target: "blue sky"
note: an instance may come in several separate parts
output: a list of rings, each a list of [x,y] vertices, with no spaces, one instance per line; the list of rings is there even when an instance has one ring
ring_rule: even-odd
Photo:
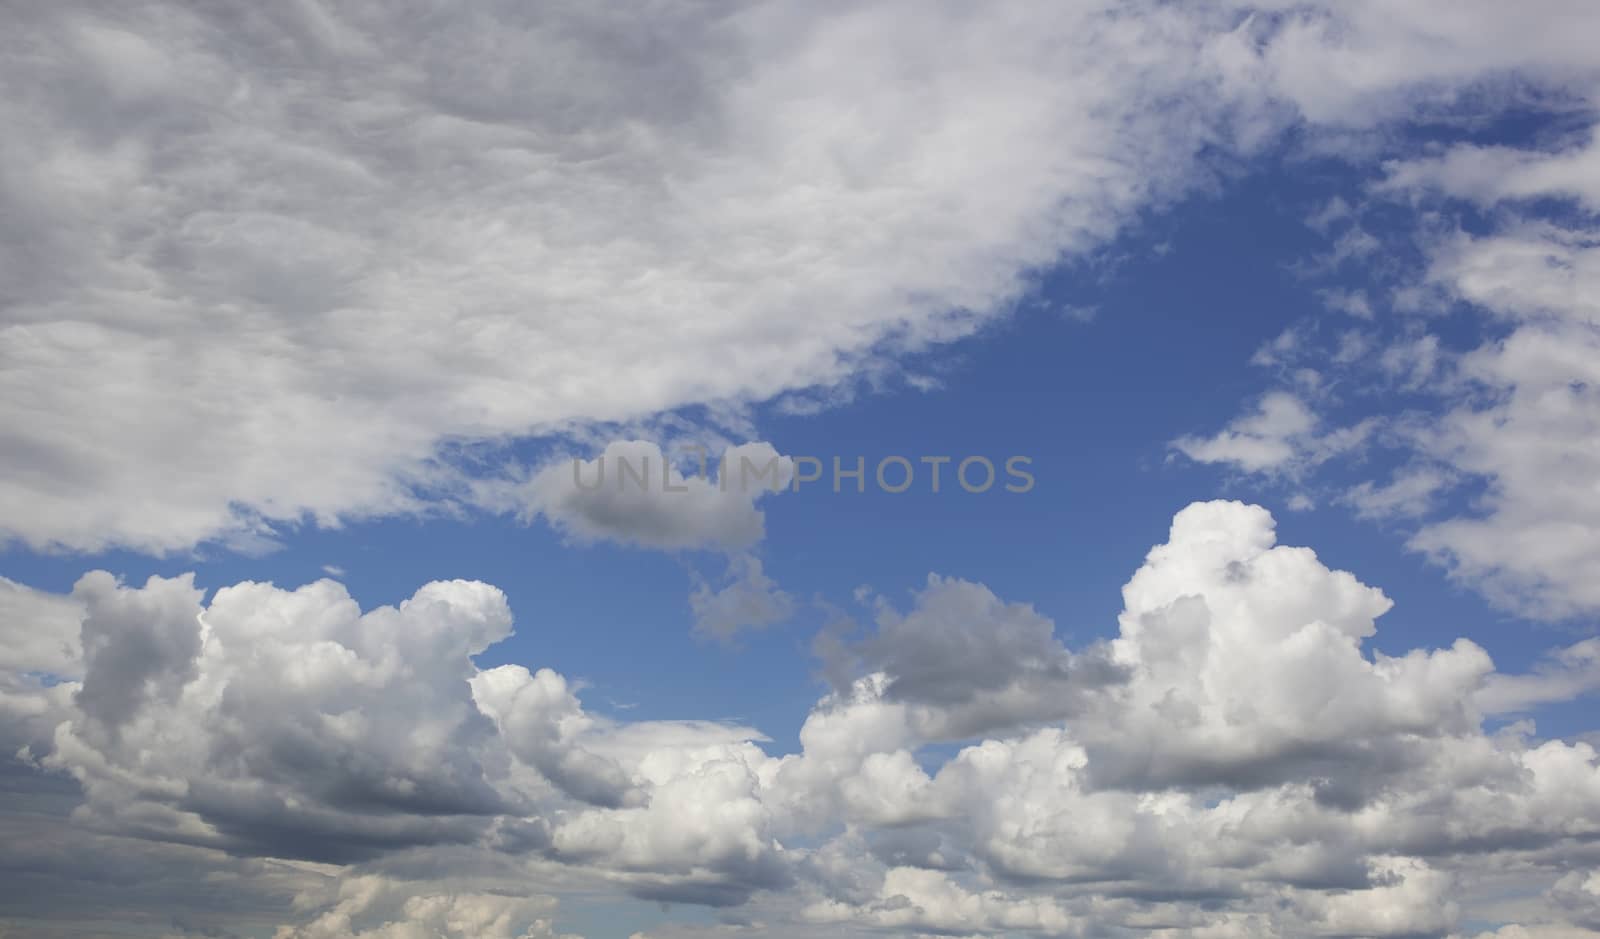
[[[1600,162],[1594,10],[1553,1],[1530,7],[1365,2],[825,10],[776,2],[734,11],[667,6],[625,17],[586,7],[432,12],[416,22],[382,3],[205,13],[165,4],[31,13],[26,41],[0,49],[0,75],[22,90],[0,112],[20,142],[0,151],[0,372],[0,727],[5,935],[667,939],[678,936],[1430,936],[1466,939],[1589,939],[1600,934],[1600,767],[1592,711],[1600,680],[1600,371]],[[824,481],[776,493],[687,481],[683,494],[616,487],[616,459],[690,448],[824,464]],[[964,492],[951,475],[964,457],[1027,458],[1031,490]],[[907,493],[882,492],[872,467],[890,456],[952,456],[938,493],[921,465]],[[611,459],[611,487],[574,488],[573,461]],[[827,484],[833,459],[867,466],[866,492]]]

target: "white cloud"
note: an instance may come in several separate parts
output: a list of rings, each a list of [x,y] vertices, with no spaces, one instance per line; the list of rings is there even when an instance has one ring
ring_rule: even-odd
[[[1041,936],[1077,935],[1086,924],[1067,913],[1058,903],[1046,897],[1013,897],[996,890],[977,892],[966,889],[943,872],[901,867],[886,871],[877,897],[858,905],[829,901],[817,902],[803,911],[804,919],[822,925],[842,923],[864,924],[920,934],[947,935],[981,934],[996,930],[1018,930]]]
[[[1198,151],[1248,149],[1303,114],[1321,130],[1359,128],[1470,94],[1592,90],[1592,3],[1299,3],[851,9],[772,4],[725,16],[671,4],[620,19],[589,7],[493,5],[448,17],[399,17],[373,3],[199,11],[150,3],[98,15],[57,4],[20,13],[27,54],[0,57],[0,121],[0,284],[0,532],[36,547],[178,549],[207,538],[266,539],[273,523],[407,512],[478,494],[451,459],[452,449],[707,403],[721,409],[846,380],[903,348],[960,338],[1025,291],[1030,272],[1105,243],[1123,223],[1198,181]],[[869,672],[821,701],[801,731],[802,752],[776,758],[753,731],[708,724],[611,725],[584,712],[575,686],[553,671],[478,670],[471,657],[510,631],[503,595],[483,583],[430,583],[403,606],[362,612],[338,585],[226,587],[206,604],[185,578],[130,587],[90,574],[69,600],[0,593],[43,626],[6,661],[6,739],[44,739],[35,754],[83,787],[76,827],[263,856],[418,862],[514,856],[526,876],[655,899],[758,907],[747,932],[777,936],[817,910],[839,930],[1073,931],[1076,923],[1160,936],[1445,932],[1487,868],[1515,867],[1553,885],[1540,917],[1499,936],[1588,936],[1584,844],[1600,835],[1600,769],[1590,745],[1482,732],[1479,712],[1556,700],[1590,687],[1582,655],[1528,676],[1500,676],[1472,643],[1390,657],[1366,648],[1387,598],[1301,549],[1279,546],[1263,511],[1210,503],[1186,510],[1129,584],[1114,654],[1126,673],[1088,688],[1071,716],[1000,710],[956,757],[930,747],[981,699],[1013,690],[977,675],[948,702],[918,684],[993,629],[999,658],[1052,688],[1074,690],[1070,652],[1039,617],[968,583],[881,623]],[[1590,459],[1567,442],[1592,440],[1594,238],[1582,232],[1529,226],[1437,245],[1432,285],[1495,311],[1513,334],[1462,362],[1490,399],[1451,409],[1425,452],[1491,484],[1483,516],[1428,527],[1418,543],[1511,595],[1553,611],[1596,608]],[[404,880],[361,881],[297,912],[336,935],[551,932],[542,901]],[[761,534],[753,502],[690,513],[558,497],[533,505],[575,535],[667,547],[744,547]],[[1584,152],[1448,155],[1417,184],[1483,201],[1552,192],[1586,200]],[[1297,397],[1192,445],[1201,458],[1276,471],[1327,452]],[[914,844],[936,870],[883,861],[870,842],[887,829]],[[1370,257],[1374,242],[1352,225],[1335,254]],[[59,615],[81,607],[83,668]],[[74,681],[49,687],[17,677],[42,668]],[[75,859],[30,856],[63,878]]]
[[[1353,317],[1370,320],[1375,316],[1371,303],[1364,292],[1360,290],[1329,290],[1322,293],[1322,298],[1329,308]]]
[[[1600,301],[1594,294],[1600,282],[1600,233],[1571,230],[1540,223],[1523,223],[1488,236],[1458,234],[1432,245],[1426,280],[1511,322],[1556,320],[1591,324],[1600,319]]]
[[[1436,467],[1410,467],[1398,472],[1389,482],[1379,485],[1367,480],[1353,487],[1344,495],[1344,501],[1353,506],[1360,517],[1378,519],[1401,517],[1418,517],[1428,512],[1436,495],[1452,486],[1455,481],[1449,474]]]
[[[126,588],[101,571],[82,577],[72,595],[88,610],[83,629],[87,668],[74,700],[78,710],[58,727],[47,765],[73,774],[85,791],[85,817],[116,829],[247,853],[348,861],[410,844],[474,840],[489,817],[510,804],[487,780],[497,769],[494,726],[474,705],[466,680],[476,672],[468,657],[508,634],[511,619],[501,592],[484,584],[460,581],[429,584],[400,605],[362,613],[340,585],[323,580],[292,591],[250,582],[223,588],[203,608],[189,578],[153,578],[142,588]]]
[[[1600,209],[1600,143],[1592,136],[1582,145],[1551,153],[1528,151],[1510,147],[1454,146],[1442,156],[1391,162],[1381,189],[1404,194],[1429,188],[1487,206],[1505,200],[1536,198],[1569,198],[1578,200],[1591,210]]]
[[[0,534],[35,547],[181,549],[208,538],[262,548],[278,525],[428,510],[471,493],[457,449],[605,422],[631,422],[695,403],[722,410],[880,372],[897,351],[960,338],[1012,305],[1037,270],[1104,245],[1126,223],[1207,179],[1202,153],[1245,154],[1300,118],[1344,134],[1473,92],[1492,98],[1502,76],[1566,90],[1593,72],[1589,4],[1546,0],[1530,8],[1483,2],[985,4],[984,10],[891,3],[844,11],[781,1],[727,15],[694,5],[658,5],[619,19],[582,4],[496,4],[449,16],[402,16],[371,0],[236,11],[147,2],[101,12],[57,4],[31,7],[13,27],[30,41],[0,58],[7,138],[1,150],[0,442],[11,460],[0,484]]]
[[[1438,338],[1432,334],[1390,343],[1382,352],[1379,359],[1379,366],[1388,376],[1401,382],[1402,387],[1408,390],[1416,390],[1437,377],[1441,356]]]
[[[1335,456],[1361,447],[1374,427],[1369,421],[1343,428],[1327,429],[1296,393],[1275,390],[1263,396],[1254,412],[1238,417],[1215,435],[1208,437],[1187,435],[1172,441],[1171,446],[1190,459],[1201,463],[1224,464],[1246,472],[1296,475]],[[1280,342],[1278,352],[1286,354],[1293,348]]]
[[[1526,712],[1540,705],[1579,698],[1600,689],[1600,639],[1590,638],[1558,650],[1536,665],[1533,673],[1520,675],[1492,675],[1477,695],[1477,705],[1487,713]]]
[[[1454,3],[1449,0],[1357,0],[1336,4],[1307,3],[1300,0],[1232,3],[1237,10],[1257,13],[1243,32],[1256,40],[1255,55],[1236,54],[1225,60],[1237,82],[1260,82],[1295,105],[1311,122],[1333,126],[1363,126],[1455,103],[1467,85],[1480,93],[1512,95],[1516,89],[1496,88],[1488,81],[1514,73],[1543,83],[1584,92],[1596,69],[1585,35],[1600,26],[1600,13],[1582,0],[1540,0],[1514,9],[1488,0]]]
[[[682,405],[741,403],[846,380],[881,352],[963,337],[1022,293],[1030,271],[1102,244],[1138,212],[1182,191],[1196,178],[1195,151],[1228,136],[1223,103],[1202,56],[1231,17],[1164,6],[996,7],[970,12],[899,4],[823,14],[810,4],[775,3],[733,15],[671,4],[617,19],[583,4],[513,5],[418,19],[366,2],[225,13],[148,2],[104,14],[49,5],[26,14],[29,54],[5,56],[1,202],[6,216],[0,426],[12,468],[0,482],[0,530],[33,546],[175,548],[307,517],[320,523],[420,509],[460,488],[451,445],[558,431],[579,422],[636,421]]]
[[[517,758],[534,768],[559,789],[582,802],[613,806],[640,802],[641,795],[617,763],[583,747],[582,738],[596,730],[599,724],[584,712],[571,686],[563,676],[547,668],[532,674],[523,666],[507,665],[480,672],[471,678],[472,696],[477,708],[494,720],[504,742]]]
[[[278,928],[272,939],[583,939],[572,935],[557,935],[548,916],[556,904],[552,898],[465,892],[431,892],[435,885],[406,882],[371,874],[339,879],[334,897],[308,923]],[[310,906],[321,899],[311,892],[296,898],[300,906]]]
[[[0,670],[41,673],[63,678],[79,678],[82,670],[82,652],[79,633],[83,612],[72,600],[33,589],[0,576]]]
[[[1454,925],[1460,913],[1460,906],[1453,897],[1455,886],[1449,876],[1432,870],[1425,862],[1407,858],[1378,858],[1372,863],[1374,884],[1371,889],[1345,894],[1312,894],[1305,898],[1303,915],[1314,924],[1318,934],[1341,936],[1414,936],[1440,933]]]
[[[1274,545],[1273,519],[1265,510],[1236,503],[1195,504],[1176,515],[1168,542],[1154,549],[1125,589],[1120,636],[1112,642],[1112,660],[1131,669],[1132,678],[1103,722],[1075,725],[1109,774],[1131,774],[1149,783],[1191,780],[1224,781],[1239,785],[1303,772],[1308,764],[1351,759],[1341,751],[1353,739],[1361,747],[1380,746],[1398,737],[1452,733],[1474,725],[1476,716],[1461,701],[1493,668],[1487,654],[1465,639],[1451,649],[1367,658],[1360,645],[1392,602],[1348,573],[1328,570],[1309,549]]]
[[[1526,675],[1502,675],[1472,642],[1390,656],[1366,647],[1390,600],[1302,548],[1277,545],[1272,517],[1258,507],[1218,502],[1187,507],[1126,586],[1118,635],[1106,648],[1067,649],[1039,613],[969,582],[935,577],[906,614],[882,606],[876,631],[847,643],[839,666],[865,672],[818,703],[800,730],[800,751],[778,757],[753,729],[710,722],[615,722],[585,712],[578,687],[551,669],[475,668],[471,656],[509,633],[510,617],[499,590],[467,581],[429,584],[404,604],[364,612],[328,580],[291,591],[251,582],[222,589],[206,604],[185,577],[127,587],[100,573],[83,578],[70,601],[83,611],[86,669],[56,706],[60,726],[38,755],[44,765],[71,772],[83,795],[74,826],[255,856],[332,861],[281,936],[552,933],[548,902],[505,886],[518,881],[672,902],[747,906],[772,935],[801,935],[825,921],[845,935],[876,929],[1076,935],[1088,924],[1134,932],[1163,928],[1171,935],[1396,935],[1445,932],[1467,917],[1475,884],[1507,867],[1550,888],[1546,921],[1581,921],[1583,881],[1563,880],[1581,842],[1600,835],[1600,761],[1589,744],[1534,740],[1525,726],[1486,735],[1481,717],[1581,695],[1594,688],[1592,649],[1575,645]],[[970,741],[955,755],[937,745],[956,736]]]
[[[1266,367],[1276,367],[1284,365],[1298,356],[1307,339],[1301,329],[1291,328],[1285,330],[1275,337],[1262,345],[1252,356],[1251,364]]]
[[[1433,282],[1513,324],[1509,334],[1467,353],[1457,364],[1458,378],[1480,395],[1448,403],[1441,417],[1415,434],[1423,454],[1488,485],[1475,513],[1431,520],[1416,533],[1413,544],[1444,562],[1463,581],[1477,585],[1502,605],[1537,616],[1564,617],[1600,608],[1600,496],[1593,483],[1600,473],[1600,312],[1593,298],[1600,289],[1600,236],[1533,226],[1482,237],[1459,236],[1438,246],[1428,275]]]
[[[1295,441],[1307,437],[1316,425],[1316,418],[1297,397],[1286,393],[1273,393],[1264,397],[1255,413],[1235,420],[1226,428],[1211,438],[1183,437],[1173,442],[1173,447],[1197,462],[1232,464],[1251,472],[1279,470],[1297,458],[1300,449]]]
[[[1417,241],[1424,259],[1412,283],[1395,291],[1406,313],[1425,316],[1464,303],[1482,313],[1480,338],[1464,350],[1445,348],[1436,332],[1406,322],[1375,358],[1351,351],[1349,333],[1337,339],[1331,380],[1358,391],[1378,415],[1350,429],[1384,430],[1382,445],[1399,450],[1402,465],[1387,482],[1340,483],[1344,500],[1366,518],[1405,520],[1413,526],[1409,543],[1502,607],[1535,618],[1568,619],[1600,608],[1600,519],[1600,390],[1600,233],[1581,212],[1557,223],[1530,218],[1528,200],[1542,197],[1592,209],[1599,194],[1583,171],[1599,152],[1592,133],[1585,144],[1548,151],[1458,145],[1428,158],[1391,162],[1377,193],[1395,199],[1429,200],[1428,209],[1446,219],[1464,200],[1496,210],[1491,231],[1475,234],[1460,229],[1440,235],[1437,219]],[[1181,437],[1173,446],[1198,461],[1225,463],[1249,473],[1280,474],[1318,466],[1348,448],[1323,445],[1292,390],[1268,392],[1258,412],[1238,419],[1214,437]],[[1318,354],[1304,326],[1293,326],[1256,356],[1256,361],[1287,369]],[[1472,493],[1469,503],[1445,498],[1453,490]],[[1403,393],[1406,412],[1388,411]]]

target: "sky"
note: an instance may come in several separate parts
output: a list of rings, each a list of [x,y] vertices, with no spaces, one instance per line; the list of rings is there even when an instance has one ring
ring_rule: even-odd
[[[1587,939],[1600,931],[1600,224],[1600,6],[1568,1],[805,3],[158,3],[19,5],[0,41],[0,904],[0,936],[309,939],[677,939],[681,937],[1404,937]]]

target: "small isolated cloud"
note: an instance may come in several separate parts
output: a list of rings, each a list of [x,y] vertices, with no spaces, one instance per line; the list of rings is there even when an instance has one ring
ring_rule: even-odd
[[[1208,438],[1185,436],[1173,442],[1173,447],[1191,459],[1203,463],[1227,463],[1249,472],[1273,471],[1285,468],[1302,454],[1299,443],[1307,438],[1316,424],[1316,418],[1297,396],[1284,392],[1274,392],[1263,397],[1255,413],[1238,418],[1217,434]]]
[[[795,600],[766,575],[759,559],[749,554],[739,554],[730,558],[721,588],[714,588],[697,575],[695,587],[689,599],[694,618],[694,630],[697,634],[721,640],[731,639],[741,631],[766,628],[784,621],[794,615]]]
[[[765,496],[783,490],[793,479],[794,463],[767,443],[755,442],[729,448],[704,467],[678,464],[654,442],[635,440],[612,442],[593,460],[574,459],[550,463],[522,482],[486,490],[485,501],[514,509],[526,517],[538,516],[580,542],[608,541],[664,550],[704,548],[735,551],[753,546],[765,536],[765,518],[757,503]]]
[[[1333,456],[1359,447],[1371,433],[1373,424],[1364,423],[1345,428],[1323,430],[1317,417],[1296,394],[1276,390],[1263,396],[1254,412],[1237,418],[1210,438],[1190,435],[1173,440],[1171,447],[1198,463],[1225,464],[1247,473],[1293,474],[1321,463]]]

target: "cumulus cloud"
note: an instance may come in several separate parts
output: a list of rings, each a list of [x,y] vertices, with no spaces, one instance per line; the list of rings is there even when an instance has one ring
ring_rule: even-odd
[[[1222,782],[1246,788],[1304,774],[1323,764],[1342,764],[1347,772],[1379,756],[1376,749],[1410,750],[1414,736],[1459,733],[1475,725],[1477,716],[1461,701],[1493,668],[1487,653],[1465,639],[1449,649],[1367,657],[1361,642],[1376,633],[1375,621],[1393,605],[1382,592],[1323,565],[1310,549],[1275,545],[1273,518],[1262,508],[1218,502],[1193,505],[1176,515],[1168,542],[1154,549],[1125,589],[1120,635],[1112,643],[1112,659],[1133,675],[1104,723],[1079,728],[1109,779],[1121,783],[1126,773],[1145,785],[1176,782]]]
[[[74,599],[39,591],[0,576],[0,753],[8,755],[44,744],[70,704],[74,686],[69,682],[83,675],[83,654],[79,628],[85,611]]]
[[[1550,891],[1550,897],[1574,924],[1593,930],[1600,930],[1600,871],[1575,871],[1563,877]]]
[[[1015,898],[998,891],[970,891],[942,872],[915,868],[897,867],[886,871],[878,896],[858,905],[825,900],[814,904],[802,912],[806,920],[822,925],[845,923],[862,924],[916,934],[951,935],[974,934],[996,930],[1021,930],[1040,935],[1066,935],[1084,928],[1056,902],[1048,898]]]
[[[273,934],[273,939],[500,939],[579,939],[583,937],[555,933],[548,915],[556,905],[552,897],[530,897],[492,893],[436,892],[437,884],[398,881],[369,873],[338,880],[333,896],[314,917],[303,924],[279,927]],[[297,905],[313,908],[320,898],[310,891],[296,898]]]
[[[900,872],[905,854],[839,874],[809,914],[936,931],[1028,928],[1046,935],[1077,935],[1090,923],[1128,928],[1163,921],[1174,935],[1437,935],[1454,928],[1461,878],[1483,876],[1475,858],[1493,850],[1553,850],[1565,838],[1600,822],[1600,769],[1588,745],[1483,736],[1475,693],[1498,686],[1488,656],[1470,642],[1393,657],[1363,650],[1390,601],[1347,573],[1329,570],[1307,549],[1277,545],[1268,513],[1236,502],[1186,508],[1125,589],[1125,610],[1110,655],[1126,675],[1092,694],[1063,725],[973,743],[933,772],[913,757],[928,736],[906,703],[891,699],[882,675],[822,704],[802,732],[803,753],[786,759],[777,783],[830,800],[825,809],[861,824],[938,832],[916,876]],[[1545,671],[1497,679],[1554,696],[1573,693],[1565,677]],[[999,881],[979,888],[966,872],[976,869]]]
[[[1128,583],[1115,638],[1076,651],[1037,612],[964,580],[932,577],[906,613],[881,605],[875,629],[844,644],[859,675],[820,700],[800,729],[798,751],[778,755],[755,729],[713,722],[616,721],[587,713],[577,686],[552,669],[476,668],[471,657],[510,632],[510,614],[499,590],[465,581],[428,584],[403,604],[363,611],[330,580],[291,590],[251,582],[221,589],[207,603],[187,578],[154,578],[138,588],[87,574],[71,595],[34,604],[42,618],[77,609],[87,665],[55,705],[60,722],[33,761],[71,776],[74,832],[297,864],[252,896],[301,895],[280,936],[555,935],[551,905],[516,882],[622,892],[642,900],[750,907],[766,925],[725,929],[800,936],[811,930],[1078,935],[1092,928],[1177,935],[1444,935],[1469,915],[1462,898],[1507,866],[1544,885],[1549,921],[1583,923],[1585,882],[1566,875],[1600,829],[1600,760],[1588,743],[1535,739],[1525,725],[1486,734],[1483,716],[1570,697],[1593,688],[1592,649],[1575,645],[1526,675],[1502,675],[1472,642],[1390,656],[1367,648],[1390,601],[1377,589],[1324,565],[1310,549],[1277,544],[1272,517],[1259,507],[1217,501],[1186,507]]]
[[[869,674],[885,700],[908,706],[910,719],[928,739],[958,739],[1031,722],[1058,720],[1079,711],[1093,694],[1125,677],[1101,646],[1075,653],[1054,636],[1054,624],[1026,604],[1007,604],[982,584],[932,575],[917,593],[911,610],[902,614],[880,599],[874,632],[856,642],[826,648],[832,674],[847,676],[843,692],[851,694],[852,675]]]
[[[24,673],[41,673],[64,678],[79,678],[83,668],[80,635],[82,610],[70,599],[36,590],[0,576],[0,669]]]
[[[487,585],[462,581],[430,583],[402,604],[362,613],[342,586],[323,580],[293,591],[248,582],[220,590],[205,607],[190,578],[155,579],[133,589],[98,571],[81,578],[73,594],[88,610],[82,626],[88,666],[75,698],[77,713],[57,727],[47,766],[72,773],[85,791],[84,821],[161,838],[253,854],[344,861],[411,844],[472,840],[507,801],[487,781],[498,759],[493,724],[473,704],[467,681],[475,672],[469,657],[509,633],[510,619],[503,594]]]
[[[538,475],[485,489],[461,451],[699,404],[731,409],[888,367],[898,352],[963,337],[1011,305],[1039,269],[1106,244],[1126,223],[1206,179],[1204,154],[1246,153],[1294,123],[1331,152],[1381,122],[1470,97],[1593,93],[1593,3],[1251,2],[835,9],[778,2],[730,12],[671,4],[619,19],[583,4],[491,5],[452,15],[358,4],[39,6],[20,12],[0,56],[0,218],[0,536],[40,548],[176,550],[213,537],[252,544],[302,519],[325,524],[464,501],[539,513],[577,539],[739,551],[761,536],[760,511],[701,491],[694,513],[573,493]],[[512,622],[498,589],[464,581],[424,585],[406,604],[362,612],[339,585],[237,584],[205,600],[188,577],[128,585],[91,573],[64,599],[2,585],[4,739],[27,744],[7,773],[66,773],[80,794],[71,829],[95,839],[48,858],[7,836],[4,850],[76,900],[118,903],[133,865],[91,864],[110,843],[143,857],[198,851],[224,887],[299,882],[309,860],[356,865],[331,894],[306,893],[284,935],[552,934],[549,904],[527,894],[372,873],[360,864],[512,863],[526,881],[760,910],[726,934],[1078,932],[1170,936],[1446,934],[1478,919],[1466,905],[1508,868],[1549,888],[1540,910],[1499,937],[1589,935],[1600,769],[1590,744],[1537,739],[1525,724],[1486,734],[1480,718],[1587,690],[1588,654],[1576,647],[1526,676],[1501,676],[1472,642],[1388,657],[1368,647],[1388,599],[1304,549],[1277,545],[1270,516],[1244,505],[1188,508],[1129,583],[1116,636],[1104,650],[1069,650],[1038,614],[964,581],[933,581],[908,614],[887,614],[847,660],[858,672],[818,702],[786,755],[746,727],[599,721],[559,672],[473,664]],[[1520,223],[1430,244],[1425,288],[1487,309],[1508,334],[1459,362],[1459,378],[1486,394],[1450,404],[1414,445],[1436,464],[1489,484],[1478,516],[1428,521],[1416,543],[1513,605],[1556,613],[1596,608],[1590,453],[1594,350],[1594,236],[1585,229]],[[1549,152],[1454,152],[1386,171],[1390,192],[1445,194],[1492,206],[1550,195],[1591,205],[1589,143]],[[1323,452],[1298,396],[1191,445],[1198,458],[1280,472]],[[1418,345],[1399,358],[1418,387],[1440,356]],[[1334,256],[1371,256],[1372,239],[1352,225]]]
[[[584,802],[614,807],[639,800],[627,777],[616,763],[585,749],[579,741],[596,728],[596,722],[585,713],[565,677],[547,668],[532,674],[522,666],[508,665],[481,672],[471,679],[474,702],[495,721],[510,751],[566,793]]]

